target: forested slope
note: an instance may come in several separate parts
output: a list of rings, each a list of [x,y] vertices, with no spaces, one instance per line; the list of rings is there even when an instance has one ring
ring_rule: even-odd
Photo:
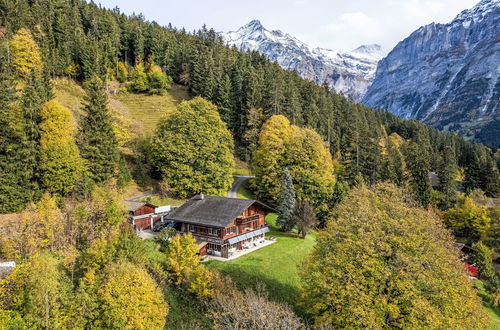
[[[465,168],[465,188],[480,188],[490,195],[498,194],[498,158],[491,149],[466,142],[456,136],[445,134],[414,121],[404,121],[386,112],[378,112],[350,101],[324,87],[299,78],[295,73],[286,71],[255,52],[245,53],[226,47],[215,32],[204,28],[193,34],[147,21],[140,15],[127,17],[117,9],[109,10],[81,1],[52,0],[48,1],[34,1],[22,0],[15,2],[3,0],[0,4],[0,23],[4,35],[8,37],[23,27],[27,27],[32,33],[41,50],[46,75],[53,77],[67,76],[82,81],[96,75],[109,79],[113,78],[119,69],[119,61],[134,65],[138,59],[151,57],[177,83],[188,86],[191,95],[200,95],[216,104],[223,119],[233,132],[240,155],[248,160],[255,148],[256,133],[266,119],[275,114],[283,114],[294,124],[314,129],[325,139],[332,154],[344,166],[340,178],[352,184],[358,174],[368,183],[384,180],[394,180],[388,167],[402,167],[383,154],[387,153],[384,140],[395,133],[410,143],[400,151],[410,173],[414,168],[414,183],[421,191],[430,190],[426,172],[433,170],[440,174],[446,168]],[[249,112],[261,107],[263,116],[256,122],[249,119]],[[445,149],[450,157],[443,157]],[[441,174],[442,181],[448,180]]]

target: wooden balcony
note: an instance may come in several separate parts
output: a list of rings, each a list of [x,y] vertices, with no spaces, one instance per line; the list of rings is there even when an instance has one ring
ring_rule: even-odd
[[[237,225],[241,225],[249,223],[253,221],[258,221],[259,219],[259,214],[256,214],[251,216],[245,217],[240,217],[236,219],[236,223]]]

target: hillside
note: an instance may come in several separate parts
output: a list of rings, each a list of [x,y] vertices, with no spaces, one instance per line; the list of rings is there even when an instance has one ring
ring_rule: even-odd
[[[500,74],[500,45],[498,37],[500,26],[500,2],[493,0],[483,0],[474,7],[461,13],[449,24],[431,24],[420,28],[398,44],[378,65],[376,76],[362,102],[368,106],[387,110],[405,119],[417,119],[444,131],[455,132],[469,139],[473,139],[496,147],[500,146],[499,134],[500,103],[500,82],[498,78]]]
[[[179,103],[190,98],[186,88],[179,85],[173,85],[171,89],[163,95],[152,95],[131,93],[119,88],[118,83],[115,82],[109,85],[109,105],[112,110],[124,117],[132,123],[133,127],[137,129],[136,132],[151,133],[155,128],[157,123],[161,117],[174,110]],[[70,109],[74,115],[75,119],[79,118],[81,105],[83,101],[84,92],[80,84],[72,80],[64,78],[65,79],[56,79],[53,81],[56,99],[63,105]]]

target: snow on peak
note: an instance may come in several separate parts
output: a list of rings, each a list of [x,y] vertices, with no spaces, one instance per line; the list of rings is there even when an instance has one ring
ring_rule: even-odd
[[[376,59],[380,59],[383,57],[384,53],[382,47],[378,44],[372,44],[368,45],[362,45],[358,47],[351,51],[351,53],[354,53],[358,55],[365,56]]]
[[[364,92],[374,76],[378,62],[383,56],[381,46],[376,44],[360,46],[351,52],[327,49],[318,47],[314,48],[292,36],[279,30],[267,30],[259,20],[253,20],[237,30],[221,34],[228,45],[237,47],[242,50],[258,51],[273,61],[275,61],[287,70],[294,70],[303,77],[321,83],[327,80],[331,86],[342,92],[357,98]],[[343,80],[339,83],[340,75]],[[358,87],[362,81],[362,88]]]
[[[467,9],[463,11],[454,19],[452,23],[457,22],[468,22],[472,21],[477,22],[481,20],[485,15],[498,8],[500,8],[500,0],[482,0],[471,9]]]

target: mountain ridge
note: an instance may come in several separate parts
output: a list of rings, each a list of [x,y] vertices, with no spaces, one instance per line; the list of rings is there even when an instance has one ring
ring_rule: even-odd
[[[351,51],[340,51],[317,47],[312,47],[287,33],[277,30],[267,30],[259,20],[253,20],[237,30],[221,34],[226,44],[236,47],[241,50],[258,51],[272,61],[276,62],[285,69],[295,71],[302,77],[320,84],[326,83],[337,91],[358,101],[365,92],[374,77],[377,63],[384,55],[381,46],[376,44],[362,45]]]
[[[387,110],[405,119],[416,119],[442,130],[456,132],[470,139],[474,139],[495,146],[500,146],[498,131],[500,84],[498,77],[500,73],[500,36],[497,32],[500,28],[500,0],[482,0],[473,8],[462,11],[448,24],[433,23],[421,27],[397,44],[387,56],[379,62],[374,80],[361,102],[368,106]]]

